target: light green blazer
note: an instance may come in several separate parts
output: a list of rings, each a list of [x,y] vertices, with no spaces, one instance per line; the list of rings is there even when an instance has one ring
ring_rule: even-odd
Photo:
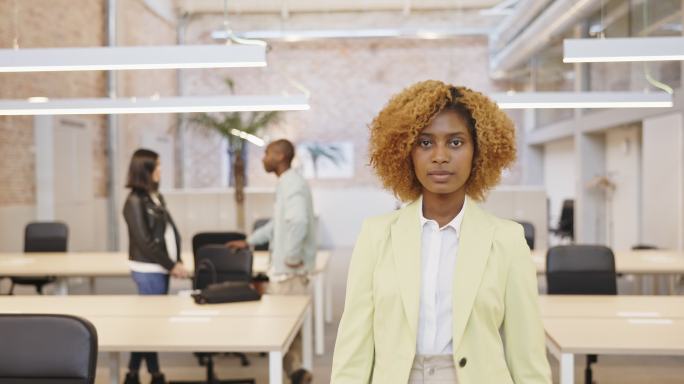
[[[545,351],[544,333],[538,306],[536,272],[520,224],[497,218],[480,209],[473,200],[466,203],[454,273],[453,298],[453,356],[460,384],[551,384],[551,374]],[[352,256],[349,272],[344,313],[340,324],[334,353],[331,382],[336,384],[351,383],[357,384],[368,383],[396,384],[407,383],[416,351],[421,269],[421,231],[417,201],[393,213],[367,219],[364,223]]]

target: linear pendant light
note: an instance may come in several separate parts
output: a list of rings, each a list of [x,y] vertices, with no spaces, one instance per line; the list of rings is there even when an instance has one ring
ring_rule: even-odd
[[[124,114],[224,112],[259,111],[298,111],[310,109],[307,95],[247,95],[231,96],[199,97],[135,98],[126,98],[60,99],[32,98],[28,100],[0,100],[0,115],[66,115],[89,114]]]
[[[684,60],[684,37],[646,37],[642,38],[618,38],[596,39],[564,39],[564,55],[563,62],[568,63],[595,62],[624,62],[647,61],[671,61]]]
[[[0,49],[0,72],[30,72],[63,71],[115,70],[158,69],[247,67],[266,67],[266,46],[232,44],[232,45],[194,45],[160,46],[98,47],[76,48]]]
[[[460,28],[451,28],[445,29],[423,28],[381,29],[328,29],[306,30],[254,30],[241,33],[240,36],[249,39],[278,40],[288,42],[295,42],[328,39],[373,38],[411,38],[431,40],[432,39],[443,39],[463,36],[484,35],[488,35],[488,29],[484,28],[471,28],[464,27]],[[229,36],[228,32],[222,30],[218,30],[211,33],[212,38],[216,40],[224,40]]]
[[[673,106],[672,95],[664,92],[652,93],[626,92],[522,92],[520,93],[501,93],[491,94],[491,98],[498,103],[499,107],[503,109],[556,109],[595,108],[667,108]]]

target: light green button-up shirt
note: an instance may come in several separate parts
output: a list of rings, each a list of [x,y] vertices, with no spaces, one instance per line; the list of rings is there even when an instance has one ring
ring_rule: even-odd
[[[313,271],[315,266],[316,248],[316,230],[311,193],[306,180],[294,170],[290,169],[280,175],[276,190],[276,196],[273,217],[268,223],[254,231],[247,241],[251,246],[269,242],[269,248],[271,255],[271,273],[276,275],[293,274],[305,271]],[[304,267],[294,269],[287,266],[286,263],[292,265],[298,264],[304,262]]]

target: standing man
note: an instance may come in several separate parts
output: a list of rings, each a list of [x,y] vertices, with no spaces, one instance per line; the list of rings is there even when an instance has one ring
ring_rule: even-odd
[[[309,282],[308,273],[314,271],[317,246],[311,192],[305,179],[290,167],[296,150],[290,141],[283,139],[270,143],[267,147],[262,161],[266,172],[276,174],[279,179],[277,184],[273,217],[268,223],[258,229],[246,240],[232,241],[226,244],[231,248],[243,248],[268,243],[271,256],[269,275],[270,280],[268,294],[309,294]],[[284,367],[293,384],[307,383],[311,382],[311,374],[301,368],[302,360],[300,355],[301,347],[301,335],[298,335],[284,359]]]

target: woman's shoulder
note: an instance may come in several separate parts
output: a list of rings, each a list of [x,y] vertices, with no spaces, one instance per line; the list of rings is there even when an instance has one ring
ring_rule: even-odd
[[[144,201],[149,198],[149,195],[144,191],[137,189],[132,189],[127,196],[126,201],[126,203],[140,203]]]
[[[402,210],[400,209],[394,211],[378,215],[372,216],[366,218],[363,223],[364,227],[381,228],[388,228],[397,221],[400,215]]]
[[[495,233],[497,237],[502,237],[516,239],[520,236],[523,236],[523,229],[521,225],[515,221],[506,218],[502,218],[475,204],[479,213],[483,217],[494,227]]]

